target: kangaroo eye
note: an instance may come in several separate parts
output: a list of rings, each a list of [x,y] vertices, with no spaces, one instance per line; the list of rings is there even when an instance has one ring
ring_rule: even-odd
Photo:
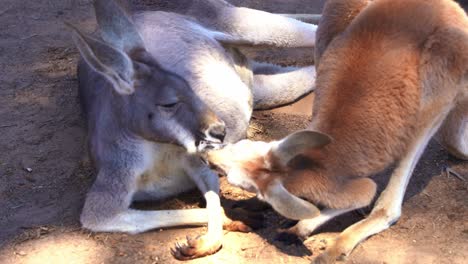
[[[172,108],[174,107],[179,103],[175,102],[173,103],[165,104],[157,105],[164,108]]]

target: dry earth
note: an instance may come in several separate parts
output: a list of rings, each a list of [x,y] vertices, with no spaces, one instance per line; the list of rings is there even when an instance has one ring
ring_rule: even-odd
[[[94,22],[89,0],[1,0],[0,11],[0,165],[0,263],[180,263],[169,254],[169,248],[188,234],[192,235],[204,232],[204,228],[176,228],[168,230],[157,230],[138,235],[101,233],[96,234],[80,229],[78,219],[84,196],[95,175],[86,160],[84,119],[80,115],[75,67],[78,56],[62,23],[63,20],[75,21],[81,27],[91,29]],[[468,178],[468,164],[451,158],[436,142],[431,142],[417,168],[406,195],[402,219],[388,230],[372,237],[359,246],[349,259],[349,263],[466,263],[468,255],[468,182],[443,172],[447,166]],[[369,211],[353,212],[331,222],[303,245],[287,245],[275,240],[276,230],[289,222],[268,209],[264,214],[266,227],[249,234],[226,233],[223,247],[217,254],[187,263],[307,263],[324,249],[337,232],[363,217]],[[310,117],[310,97],[297,105],[270,112],[259,112],[255,114],[249,133],[251,138],[271,140],[305,127]],[[322,1],[302,0],[231,0],[235,4],[279,12],[319,13]],[[196,191],[171,200],[154,204],[151,208],[183,208],[204,206],[200,194]],[[222,191],[227,208],[235,200],[245,199],[249,194],[227,185],[223,178]],[[139,1],[137,8],[152,7],[155,2],[165,3],[167,1]]]

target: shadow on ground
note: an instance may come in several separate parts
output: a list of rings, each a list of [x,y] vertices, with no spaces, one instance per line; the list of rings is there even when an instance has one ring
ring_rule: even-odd
[[[178,228],[153,231],[138,235],[102,233],[96,234],[80,229],[78,219],[84,196],[95,175],[85,158],[85,131],[77,100],[76,61],[78,56],[63,25],[63,21],[78,21],[81,27],[90,30],[94,27],[90,0],[47,0],[25,1],[3,0],[0,9],[0,118],[0,240],[0,263],[180,263],[171,256],[169,249],[177,241],[182,241],[187,234],[194,235],[204,232],[206,228]],[[468,253],[468,182],[442,172],[447,166],[468,177],[468,164],[451,159],[436,142],[431,142],[417,168],[409,187],[400,221],[388,230],[370,238],[356,249],[350,259],[350,263],[465,263]],[[325,248],[336,232],[362,218],[366,211],[359,213],[353,212],[339,218],[320,229],[318,234],[304,244],[288,245],[276,240],[277,230],[290,222],[267,209],[263,214],[265,218],[265,228],[246,234],[226,233],[223,248],[215,255],[187,262],[195,263],[307,263]],[[273,111],[255,113],[249,132],[249,138],[267,140],[276,139],[306,126],[310,118],[310,97],[297,105]],[[236,4],[282,13],[317,13],[323,1],[297,0],[232,0]],[[183,196],[148,206],[152,208],[187,208],[204,206],[200,194],[195,191]],[[253,196],[228,185],[223,177],[222,192],[227,208],[237,201]],[[167,2],[167,0],[137,1],[144,6]],[[282,62],[287,64],[295,62],[295,57],[286,56]]]

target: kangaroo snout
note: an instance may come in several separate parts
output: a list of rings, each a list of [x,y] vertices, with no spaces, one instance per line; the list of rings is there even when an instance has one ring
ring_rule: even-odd
[[[197,149],[200,151],[204,151],[212,149],[218,149],[222,147],[224,139],[226,135],[226,127],[225,122],[216,118],[216,120],[209,123],[207,127],[198,133],[198,138],[196,142]]]
[[[219,121],[209,126],[205,133],[206,135],[206,139],[210,141],[212,141],[212,139],[218,140],[221,142],[223,142],[226,134],[226,127],[224,122],[223,121]]]

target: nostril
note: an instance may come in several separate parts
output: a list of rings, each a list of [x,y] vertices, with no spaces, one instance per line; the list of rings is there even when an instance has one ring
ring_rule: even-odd
[[[216,125],[211,126],[209,130],[208,129],[208,134],[209,136],[217,139],[221,141],[223,141],[226,134],[225,124],[218,124]]]

